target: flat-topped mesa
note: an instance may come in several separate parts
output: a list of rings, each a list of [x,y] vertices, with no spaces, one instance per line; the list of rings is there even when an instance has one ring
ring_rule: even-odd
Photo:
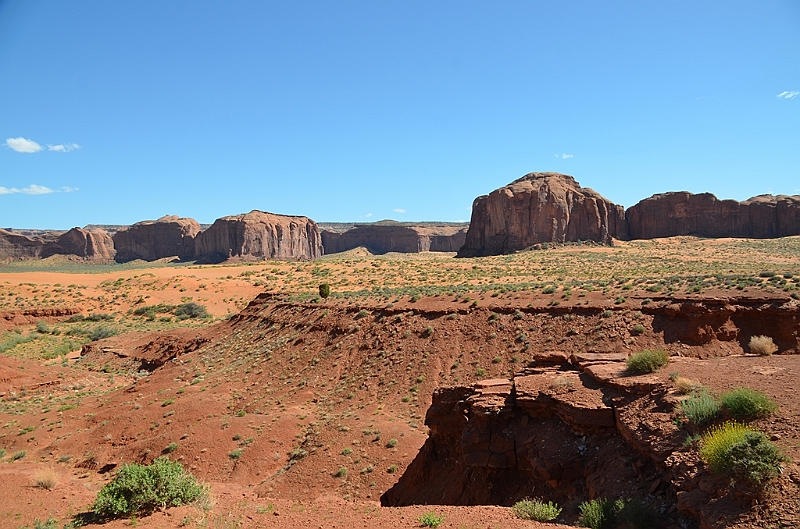
[[[315,222],[307,217],[280,215],[254,210],[249,213],[224,217],[216,220],[212,226],[198,235],[195,241],[195,257],[202,262],[220,262],[230,258],[238,258],[246,260],[274,259],[281,260],[307,260],[319,258],[323,253],[322,241],[319,230]]]
[[[115,258],[116,262],[125,262],[137,259],[151,261],[168,257],[177,257],[182,260],[191,260],[195,257],[194,242],[196,236],[200,231],[200,225],[193,219],[174,216],[165,216],[153,221],[142,221],[126,228],[121,229],[114,234],[113,241],[117,252]]]
[[[46,243],[42,239],[29,237],[6,230],[0,229],[0,260],[17,260],[39,258]]]
[[[800,234],[800,196],[774,195],[760,195],[741,202],[734,200],[721,200],[710,193],[693,194],[688,192],[672,192],[654,195],[641,201],[627,210],[625,214],[631,239],[647,239],[687,235],[710,237],[771,238]]]
[[[88,230],[76,227],[59,236],[56,241],[45,245],[40,256],[44,258],[54,255],[73,255],[90,260],[109,261],[114,259],[116,252],[112,238],[106,231],[99,229]]]
[[[606,244],[611,243],[612,237],[624,238],[628,235],[623,207],[612,203],[592,189],[584,188],[571,176],[558,173],[545,172],[528,174],[510,184],[478,198],[473,203],[472,217],[464,246],[459,250],[458,257],[465,257],[504,254],[524,249],[540,243],[588,240]]]
[[[326,230],[321,231],[325,254],[337,253],[360,247],[364,247],[374,254],[384,254],[390,252],[412,253],[432,251],[439,252],[454,252],[459,250],[465,241],[466,229],[461,227],[451,226],[413,226],[391,225],[368,225],[355,227],[342,233]]]

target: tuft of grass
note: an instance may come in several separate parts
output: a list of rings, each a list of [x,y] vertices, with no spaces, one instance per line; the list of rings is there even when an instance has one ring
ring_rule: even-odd
[[[25,450],[21,450],[12,454],[10,461],[15,461],[19,460],[23,458],[27,455],[27,451]]]
[[[434,511],[428,511],[419,517],[418,521],[421,527],[438,527],[442,523],[444,519],[444,515],[439,515]]]
[[[633,373],[640,374],[652,373],[665,366],[669,363],[669,356],[667,352],[662,350],[645,350],[632,355],[626,359],[627,369]]]
[[[777,410],[777,406],[768,396],[761,392],[744,387],[740,387],[725,393],[720,398],[721,404],[730,415],[736,419],[744,420],[767,417]]]
[[[386,447],[389,448],[393,448],[397,446],[398,442],[398,440],[394,438],[392,438],[386,443]]]
[[[750,351],[763,356],[773,355],[772,354],[778,351],[778,347],[774,343],[772,338],[764,335],[755,335],[757,336],[752,336],[748,344]]]
[[[782,464],[788,460],[767,438],[763,433],[736,422],[728,422],[709,430],[701,439],[700,456],[713,473],[729,476],[735,480],[739,479],[752,486],[760,488],[770,479],[778,475],[782,469]]]
[[[720,405],[716,398],[708,391],[703,388],[694,392],[687,398],[681,402],[681,410],[692,425],[701,425],[714,419],[720,413]]]
[[[242,455],[244,451],[244,450],[240,448],[232,451],[228,453],[228,457],[234,461],[239,459]]]
[[[515,503],[512,508],[512,511],[517,518],[542,522],[552,521],[558,517],[562,510],[558,505],[550,501],[546,503],[539,499],[525,499]]]
[[[335,474],[335,477],[341,478],[345,478],[347,476],[348,470],[346,467],[342,466],[341,465]]]
[[[689,394],[696,391],[700,391],[702,389],[702,385],[698,382],[685,377],[677,376],[673,380],[673,384],[679,393],[684,394]]]
[[[171,453],[177,450],[179,446],[177,442],[173,442],[169,444],[163,449],[162,453],[166,454]]]
[[[59,479],[59,474],[55,469],[51,468],[37,470],[34,475],[33,482],[34,486],[41,489],[52,490],[58,485]]]

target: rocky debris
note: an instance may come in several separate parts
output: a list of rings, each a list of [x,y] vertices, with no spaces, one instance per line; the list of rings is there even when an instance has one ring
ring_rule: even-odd
[[[109,261],[114,259],[116,252],[113,239],[108,233],[101,229],[89,230],[76,227],[60,235],[55,242],[46,244],[41,253],[41,257],[45,258],[54,255],[73,255],[87,259]]]
[[[200,231],[200,225],[193,219],[174,216],[165,216],[153,221],[143,221],[118,231],[113,236],[113,240],[116,251],[115,261],[120,262],[125,262],[137,259],[151,261],[169,257],[177,257],[182,260],[192,260],[195,255],[194,246],[195,238]]]
[[[308,217],[280,215],[255,210],[250,213],[224,217],[216,220],[212,226],[198,235],[195,242],[195,257],[202,262],[219,262],[232,258],[248,260],[274,259],[287,260],[305,260],[319,258],[323,253],[322,240],[316,223]]]
[[[687,192],[672,192],[654,195],[643,200],[628,209],[625,214],[631,239],[647,239],[685,235],[712,237],[772,238],[800,234],[800,196],[774,195],[760,195],[741,202],[733,200],[721,200],[711,193],[694,194]]]
[[[366,225],[354,227],[342,233],[326,230],[321,231],[323,246],[326,254],[338,253],[360,247],[367,248],[372,254],[384,254],[390,252],[412,253],[432,251],[439,252],[456,252],[461,248],[466,238],[466,228],[451,226],[412,226],[390,225]]]
[[[39,258],[46,243],[42,238],[34,238],[0,229],[0,260],[19,260],[24,259]]]
[[[462,257],[503,254],[528,248],[540,243],[588,240],[606,244],[611,242],[612,237],[626,238],[627,232],[623,207],[612,203],[593,190],[581,187],[573,177],[558,173],[530,173],[506,186],[478,198],[474,201],[471,221],[464,245],[457,255]]]

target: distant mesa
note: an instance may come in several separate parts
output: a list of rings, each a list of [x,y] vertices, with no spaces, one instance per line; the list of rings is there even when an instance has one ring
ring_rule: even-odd
[[[432,251],[437,252],[456,252],[461,248],[466,238],[466,227],[458,226],[412,226],[386,223],[380,224],[376,223],[369,225],[358,225],[342,233],[330,230],[321,230],[322,240],[326,254],[338,253],[361,247],[365,248],[374,254],[383,254],[391,252],[412,253]]]
[[[685,235],[691,235],[704,237],[773,238],[800,234],[800,196],[773,195],[760,195],[741,202],[733,200],[721,200],[709,193],[695,194],[684,192],[672,192],[654,195],[637,203],[625,212],[631,239],[647,239]]]
[[[5,230],[0,229],[0,259],[5,260],[14,260],[33,259],[41,257],[45,242],[40,238],[33,238],[20,234]]]
[[[233,258],[248,260],[275,259],[280,260],[307,260],[320,258],[323,253],[322,240],[316,223],[308,217],[280,215],[255,210],[245,214],[223,217],[215,221],[209,228],[198,235],[195,241],[195,258],[200,262],[209,263],[220,262]]]
[[[457,256],[466,257],[512,253],[541,243],[587,240],[608,244],[614,238],[623,238],[627,236],[624,208],[606,199],[592,189],[582,187],[572,176],[549,172],[539,173],[535,172],[526,175],[508,185],[476,199],[473,204],[472,217],[464,246],[460,250]]]
[[[41,255],[42,259],[54,255],[73,255],[92,260],[109,261],[114,259],[116,252],[112,237],[103,230],[90,230],[76,227],[60,235],[55,242],[44,245]]]
[[[176,257],[181,260],[192,260],[195,255],[195,237],[200,231],[200,225],[193,219],[174,216],[164,216],[154,221],[150,220],[139,222],[131,226],[118,230],[113,236],[113,241],[116,252],[115,261],[120,262],[126,262],[138,259],[152,261],[168,257]]]

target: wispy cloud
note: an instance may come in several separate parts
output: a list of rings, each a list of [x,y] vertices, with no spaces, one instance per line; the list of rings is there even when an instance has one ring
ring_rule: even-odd
[[[41,151],[44,148],[36,142],[32,140],[21,137],[15,138],[8,138],[5,143],[8,147],[17,152],[24,153],[33,153]]]
[[[396,208],[395,207],[394,212],[399,213],[404,213],[407,211],[404,209],[400,208]]]
[[[77,191],[78,188],[63,186],[56,190],[52,189],[48,187],[35,184],[32,184],[23,188],[8,188],[0,186],[0,195],[11,194],[41,195],[60,192],[68,193]]]
[[[373,213],[369,212],[371,213],[368,213],[364,215],[361,216],[364,217],[369,218],[373,216]]]
[[[572,158],[575,156],[572,154],[567,154],[565,153],[560,155],[558,154],[554,154],[554,157],[556,158],[567,159]]]
[[[68,152],[76,149],[80,149],[82,147],[76,143],[65,143],[67,144],[47,145],[49,151],[62,152]]]
[[[800,95],[800,91],[784,91],[776,96],[776,97],[786,99],[793,99],[799,95]]]

